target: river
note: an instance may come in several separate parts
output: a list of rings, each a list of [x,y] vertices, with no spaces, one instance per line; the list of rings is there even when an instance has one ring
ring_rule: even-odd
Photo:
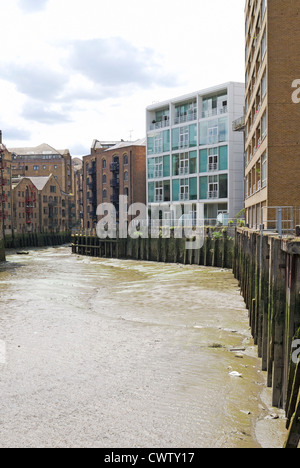
[[[0,447],[119,448],[180,448],[270,448],[282,446],[285,434],[282,413],[270,408],[271,395],[265,385],[265,377],[250,335],[247,312],[236,281],[230,271],[212,268],[143,262],[88,258],[72,255],[67,247],[30,250],[29,256],[21,256],[9,251],[6,264],[0,265],[0,340],[6,351],[0,367]],[[242,353],[229,351],[233,347],[247,349]],[[269,419],[270,412],[277,413],[280,419]],[[230,376],[231,371],[238,372],[242,377]]]

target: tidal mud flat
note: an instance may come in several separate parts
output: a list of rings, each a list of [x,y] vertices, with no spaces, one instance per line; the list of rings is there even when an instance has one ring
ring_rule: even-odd
[[[0,367],[0,390],[2,397],[0,409],[0,447],[186,447],[239,448],[282,447],[286,435],[282,413],[269,407],[271,398],[249,330],[248,315],[236,281],[229,270],[172,264],[87,258],[71,254],[68,247],[31,250],[26,258],[8,251],[8,262],[0,266],[0,339],[6,344],[6,360]]]

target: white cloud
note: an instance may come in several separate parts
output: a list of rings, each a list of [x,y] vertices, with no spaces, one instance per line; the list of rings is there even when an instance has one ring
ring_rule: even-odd
[[[18,0],[18,3],[21,9],[25,12],[29,13],[38,12],[44,10],[48,2],[48,0]]]

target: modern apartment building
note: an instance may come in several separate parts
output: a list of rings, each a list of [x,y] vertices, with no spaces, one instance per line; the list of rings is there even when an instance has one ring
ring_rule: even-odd
[[[155,204],[191,204],[199,202],[204,204],[204,214],[206,222],[215,223],[218,216],[223,213],[232,219],[243,207],[243,170],[244,148],[243,135],[232,130],[232,122],[244,113],[244,97],[245,89],[244,84],[240,83],[229,82],[215,87],[149,106],[146,111],[147,139],[147,198],[148,206]]]
[[[13,194],[14,205],[13,210],[13,219],[14,217],[13,228],[15,233],[63,232],[68,230],[68,203],[67,196],[61,190],[60,186],[54,176],[42,177],[26,177],[15,179]]]
[[[300,165],[299,142],[300,104],[293,102],[292,93],[296,90],[292,88],[294,81],[300,79],[299,47],[300,39],[299,19],[300,15],[300,5],[299,1],[263,0],[247,0],[245,9],[246,29],[246,96],[245,119],[245,196],[246,222],[250,227],[257,228],[268,220],[272,207],[289,206],[300,206]]]

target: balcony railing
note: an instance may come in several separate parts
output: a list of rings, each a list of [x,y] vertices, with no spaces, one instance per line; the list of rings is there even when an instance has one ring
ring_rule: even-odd
[[[119,187],[120,183],[119,179],[111,179],[110,182],[110,187],[114,187],[113,188]]]
[[[110,199],[111,201],[111,203],[115,204],[119,204],[119,194],[113,194]]]
[[[163,200],[163,195],[156,195],[155,198],[155,202],[162,202]]]
[[[210,199],[217,199],[219,198],[219,194],[218,191],[208,191],[207,198]]]
[[[224,107],[209,110],[205,111],[202,112],[202,118],[206,118],[219,115],[226,114],[228,111],[228,107],[226,106],[222,106]]]
[[[119,173],[119,163],[115,162],[113,163],[111,163],[110,166],[110,171],[113,172]]]
[[[154,175],[155,178],[162,178],[163,176],[163,170],[155,170]]]
[[[165,119],[159,122],[153,121],[150,126],[150,130],[156,130],[168,127],[170,126],[170,119],[168,118]]]
[[[181,193],[179,197],[180,201],[185,201],[189,200],[189,194],[187,193]]]
[[[179,175],[188,175],[189,173],[189,167],[183,167],[179,168]]]
[[[218,163],[209,163],[208,166],[208,172],[213,172],[218,171]]]
[[[178,116],[175,117],[174,122],[175,125],[178,124],[184,123],[192,121],[197,120],[197,110],[192,111],[194,112],[190,112],[186,114]]]

